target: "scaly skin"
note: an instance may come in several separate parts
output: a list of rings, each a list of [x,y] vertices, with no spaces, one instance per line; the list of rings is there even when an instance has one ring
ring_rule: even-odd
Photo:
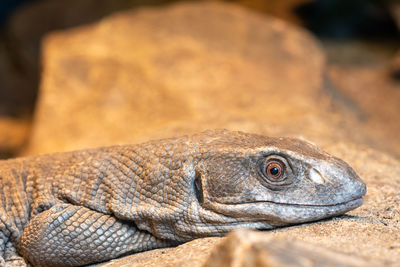
[[[109,260],[125,254],[169,246],[201,237],[222,235],[236,228],[269,229],[280,226],[311,221],[342,214],[361,205],[366,186],[346,163],[325,153],[310,143],[291,138],[271,138],[253,134],[216,130],[185,137],[154,141],[138,145],[120,146],[0,161],[0,265],[24,266],[28,260],[35,266],[74,266]],[[280,177],[273,177],[267,169],[271,162],[279,165]]]

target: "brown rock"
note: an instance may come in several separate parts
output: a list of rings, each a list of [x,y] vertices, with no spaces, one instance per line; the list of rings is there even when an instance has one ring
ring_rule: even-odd
[[[21,113],[25,115],[32,112],[36,100],[39,78],[39,49],[41,40],[44,35],[51,31],[67,28],[92,22],[116,11],[129,8],[136,5],[144,4],[137,0],[116,0],[112,1],[104,0],[61,0],[57,1],[47,0],[42,0],[38,1],[29,1],[32,3],[26,3],[13,13],[2,28],[0,36],[0,114],[3,109],[9,114]],[[158,4],[166,1],[157,0]]]
[[[37,94],[39,78],[39,49],[41,40],[44,35],[51,31],[68,28],[96,21],[117,11],[145,5],[159,5],[171,2],[171,0],[115,0],[111,1],[105,0],[42,0],[38,1],[28,1],[14,12],[2,28],[0,36],[0,113],[6,112],[7,115],[25,115],[32,113]],[[271,14],[290,21],[299,22],[293,11],[295,7],[311,0],[269,1],[250,1],[234,0],[236,2],[257,10]]]
[[[242,229],[231,232],[214,250],[204,265],[204,267],[276,267],[300,266],[304,267],[315,266],[329,266],[358,267],[376,266],[356,257],[332,251],[323,247],[291,238],[274,237],[269,234]]]
[[[311,135],[338,136],[343,130],[329,128],[330,122],[339,120],[337,116],[329,114],[329,99],[321,90],[324,58],[317,43],[307,32],[276,19],[258,15],[233,5],[216,3],[198,4],[177,4],[164,9],[145,9],[118,14],[93,25],[51,35],[44,43],[43,60],[44,70],[33,135],[29,153],[38,153],[77,149],[84,147],[136,142],[151,138],[162,137],[213,128],[250,129],[259,131],[268,128],[271,134],[281,134],[276,125],[284,125],[285,134],[299,133],[298,127],[313,129]]]
[[[26,3],[13,13],[0,29],[0,158],[15,156],[26,142],[28,138],[28,129],[31,123],[33,111],[37,95],[39,79],[39,48],[42,37],[50,31],[79,25],[95,21],[110,13],[150,1],[126,0],[61,0],[57,1],[47,0],[40,1],[29,1],[32,3]],[[166,1],[157,0],[158,4]]]
[[[94,265],[92,266],[113,267],[140,267],[144,266],[149,267],[167,266],[192,267],[201,267],[209,256],[215,246],[221,239],[213,236],[208,238],[198,239],[181,245],[175,248],[158,249],[144,252],[111,261],[107,263]]]
[[[28,154],[43,153],[122,143],[134,143],[146,140],[190,133],[212,128],[224,128],[265,133],[269,135],[304,136],[321,144],[347,139],[400,155],[400,140],[396,134],[399,123],[392,119],[398,112],[396,89],[385,89],[384,95],[379,89],[384,81],[378,72],[370,69],[370,74],[358,69],[341,68],[336,71],[329,70],[329,76],[334,82],[332,87],[326,83],[324,57],[317,43],[307,32],[276,19],[261,16],[232,5],[219,3],[195,4],[175,4],[166,8],[146,9],[118,14],[93,25],[51,35],[46,40],[44,46],[44,71],[34,128]]]
[[[116,0],[112,1],[104,0],[42,0],[27,2],[12,14],[0,33],[0,112],[5,109],[8,115],[17,113],[25,115],[32,112],[36,98],[39,79],[39,49],[41,40],[44,35],[51,31],[72,27],[96,21],[107,15],[120,10],[146,5],[159,5],[171,2],[171,0]],[[295,7],[311,0],[267,1],[247,1],[237,0],[236,2],[257,10],[271,14],[290,21],[299,22],[293,11]]]

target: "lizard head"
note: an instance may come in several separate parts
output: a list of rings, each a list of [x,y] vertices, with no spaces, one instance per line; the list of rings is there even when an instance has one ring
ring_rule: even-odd
[[[200,206],[205,210],[234,219],[244,226],[254,228],[268,228],[290,224],[307,222],[342,214],[363,204],[363,196],[366,192],[366,186],[351,167],[343,161],[328,154],[309,142],[291,138],[273,138],[252,134],[237,132],[221,131],[199,136],[196,142],[201,144],[200,159],[196,165],[194,188]]]

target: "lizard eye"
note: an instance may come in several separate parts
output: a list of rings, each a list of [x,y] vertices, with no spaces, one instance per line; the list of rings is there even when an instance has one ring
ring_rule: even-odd
[[[266,157],[261,158],[258,162],[258,176],[262,184],[267,187],[273,190],[278,190],[282,189],[282,186],[290,185],[293,181],[293,171],[290,164],[288,160],[285,156],[281,155],[271,155]]]
[[[265,174],[269,177],[273,179],[278,179],[282,176],[283,172],[283,168],[282,163],[281,163],[277,161],[269,161],[271,162],[267,162],[265,169]]]
[[[265,166],[264,174],[268,177],[274,180],[281,178],[284,172],[284,168],[282,163],[276,160],[271,160],[266,163]]]

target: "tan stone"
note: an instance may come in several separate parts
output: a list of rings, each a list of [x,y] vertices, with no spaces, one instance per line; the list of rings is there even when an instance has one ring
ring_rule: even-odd
[[[347,267],[371,267],[376,265],[356,257],[341,253],[336,252],[317,245],[286,237],[274,237],[265,233],[241,229],[232,232],[214,249],[211,255],[207,260],[203,267],[237,267],[241,266],[246,267],[290,267],[295,266],[304,267],[317,266],[334,267],[338,266]]]
[[[174,248],[169,248],[152,250],[110,261],[108,263],[92,265],[94,266],[111,267],[145,266],[148,267],[166,266],[195,267],[202,266],[211,253],[215,246],[221,239],[217,237],[210,237],[208,238],[196,239],[196,240],[186,243]]]
[[[364,105],[364,99],[370,100],[382,93],[377,89],[384,80],[373,72],[360,75],[350,69],[352,75],[347,75],[348,68],[340,70],[342,77],[333,75],[333,85],[326,82],[324,56],[317,42],[306,31],[273,18],[260,15],[231,4],[213,3],[187,3],[152,9],[148,8],[116,14],[96,24],[50,35],[44,43],[43,76],[32,138],[26,154],[33,154],[77,149],[98,146],[141,142],[149,139],[173,136],[215,128],[223,128],[264,133],[270,135],[303,136],[320,144],[347,139],[354,142],[362,143],[400,155],[400,140],[395,133],[399,123],[392,118],[398,111],[394,89],[387,90],[379,108],[385,119],[381,120],[375,111],[377,107],[370,101],[368,105]]]
[[[259,15],[230,4],[207,3],[203,4],[179,4],[165,8],[145,9],[120,13],[93,25],[50,35],[44,43],[43,58],[43,76],[34,129],[29,154],[76,149],[85,147],[135,142],[212,128],[250,129],[255,130],[269,129],[271,134],[282,134],[275,125],[284,125],[285,134],[299,133],[298,127],[313,129],[312,134],[324,136],[340,135],[341,130],[334,131],[327,125],[339,118],[329,114],[329,99],[321,89],[324,57],[313,37],[303,30],[276,19]]]

